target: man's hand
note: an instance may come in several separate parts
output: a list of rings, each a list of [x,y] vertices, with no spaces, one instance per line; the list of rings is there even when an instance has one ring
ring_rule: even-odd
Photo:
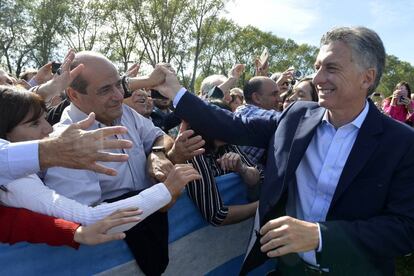
[[[200,174],[194,169],[192,165],[188,164],[179,164],[175,165],[168,175],[167,179],[164,182],[172,197],[173,198],[171,202],[174,202],[176,198],[180,195],[186,184],[190,182],[201,178]]]
[[[228,77],[230,78],[234,78],[238,80],[241,76],[245,69],[245,65],[243,64],[235,64],[233,68],[229,71]]]
[[[147,167],[149,175],[153,178],[158,182],[163,182],[166,180],[167,176],[173,168],[174,167],[172,162],[166,157],[165,153],[161,152],[152,152],[148,155],[147,160]]]
[[[169,64],[159,63],[161,64],[157,64],[154,69],[149,76],[149,80],[150,84],[149,84],[151,87],[159,85],[165,82],[166,74],[164,70],[162,68],[167,69],[171,72],[174,72]]]
[[[83,69],[83,64],[78,65],[77,67],[70,71],[71,62],[72,63],[75,57],[75,53],[73,49],[70,49],[65,57],[64,61],[59,69],[59,73],[55,74],[52,79],[47,82],[39,87],[37,91],[38,94],[43,97],[45,101],[49,101],[53,96],[58,95],[65,90],[76,77],[80,74]]]
[[[268,257],[276,257],[285,255],[291,253],[303,252],[317,249],[319,244],[319,235],[317,223],[313,223],[296,219],[288,216],[283,216],[268,222],[259,230],[262,237],[260,240],[261,245],[261,251],[267,254]]]
[[[37,85],[40,85],[52,79],[53,78],[52,69],[52,62],[48,62],[48,63],[39,68],[36,74],[32,79],[36,82]]]
[[[116,170],[104,166],[97,163],[97,161],[112,162],[122,162],[128,160],[128,155],[105,152],[102,150],[109,149],[114,149],[131,148],[133,144],[130,140],[116,139],[105,139],[106,137],[126,133],[127,129],[121,126],[107,127],[90,131],[84,131],[92,125],[95,120],[95,114],[91,113],[87,119],[71,125],[58,136],[39,141],[39,159],[41,171],[50,167],[57,166],[78,169],[85,169],[113,176],[117,174]]]
[[[242,171],[246,169],[243,164],[241,158],[239,154],[232,152],[231,152],[224,154],[221,158],[217,159],[217,161],[220,165],[223,170],[226,171],[233,171],[241,173]]]
[[[192,137],[194,135],[194,131],[188,128],[188,124],[184,120],[181,124],[178,135],[171,149],[167,155],[170,160],[175,164],[181,164],[188,160],[192,159],[193,157],[204,153],[205,152],[204,146],[205,142],[201,136],[199,135]]]
[[[136,77],[139,71],[140,67],[141,66],[137,63],[135,63],[129,68],[128,68],[125,74],[126,76],[131,77]]]
[[[284,83],[289,82],[294,78],[293,74],[295,69],[289,68],[288,69],[284,71],[276,81],[277,84],[279,88],[283,86]]]
[[[106,232],[112,228],[121,225],[129,223],[139,222],[140,220],[139,216],[143,212],[134,208],[129,208],[127,209],[119,210],[115,212],[107,217],[91,225],[87,226],[80,226],[76,231],[73,240],[81,244],[94,245],[103,243],[115,240],[120,240],[125,238],[125,233],[119,233],[107,234]]]
[[[260,59],[258,58],[256,58],[254,64],[255,62],[255,76],[268,76],[269,67],[269,63],[268,60],[264,63],[266,64],[261,64]]]
[[[179,82],[175,73],[173,72],[168,68],[160,65],[156,68],[160,68],[165,75],[165,81],[162,83],[154,87],[154,89],[158,91],[164,96],[172,100],[173,100],[176,95],[178,92],[182,87]]]

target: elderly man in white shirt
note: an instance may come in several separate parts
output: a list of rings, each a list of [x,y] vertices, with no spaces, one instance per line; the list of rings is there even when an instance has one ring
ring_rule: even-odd
[[[115,151],[115,153],[127,153],[129,157],[128,161],[121,164],[112,163],[109,165],[120,173],[115,177],[109,177],[85,170],[79,171],[63,168],[53,168],[48,170],[44,179],[46,185],[67,197],[88,205],[92,205],[107,201],[117,200],[149,188],[152,184],[146,169],[147,162],[153,177],[158,181],[163,181],[174,165],[166,157],[176,161],[181,153],[176,151],[177,147],[173,147],[174,141],[148,120],[127,106],[123,105],[124,87],[128,87],[128,80],[120,77],[114,65],[104,56],[91,52],[77,53],[71,67],[83,64],[83,70],[66,91],[71,103],[64,111],[60,122],[55,127],[57,134],[68,125],[83,119],[90,112],[95,112],[97,121],[88,129],[93,130],[112,125],[122,125],[128,129],[128,133],[113,137],[113,139],[122,138],[131,140],[134,144],[131,149],[124,151]],[[126,240],[142,270],[147,274],[157,274],[162,273],[168,263],[168,225],[165,214],[155,213],[138,225],[135,229],[149,227],[145,231],[130,229],[139,233],[133,234],[134,240],[129,240],[131,236],[128,231]],[[159,196],[170,197],[168,190],[160,186]],[[149,240],[159,243],[146,244],[144,248],[135,248],[137,244],[144,244]],[[159,263],[155,267],[147,262],[140,262],[144,259]],[[193,149],[195,154],[199,153],[198,149]],[[71,181],[73,185],[66,185]],[[146,256],[140,255],[144,251]],[[157,266],[156,272],[152,269]]]

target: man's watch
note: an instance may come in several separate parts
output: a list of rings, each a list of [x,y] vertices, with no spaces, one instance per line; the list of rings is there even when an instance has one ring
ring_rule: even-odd
[[[166,150],[164,146],[153,146],[151,152],[155,153],[160,152],[166,153]]]

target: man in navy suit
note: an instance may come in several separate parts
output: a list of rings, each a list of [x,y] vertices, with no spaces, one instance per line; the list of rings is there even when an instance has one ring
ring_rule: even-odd
[[[277,275],[394,275],[394,257],[414,251],[414,131],[408,127],[382,115],[368,98],[378,85],[385,65],[385,51],[381,40],[375,32],[364,27],[350,28],[343,27],[331,30],[322,37],[320,50],[315,63],[316,74],[313,81],[319,93],[319,103],[295,102],[277,118],[241,118],[207,104],[197,98],[180,86],[175,76],[165,70],[167,80],[156,89],[172,99],[178,116],[189,122],[193,129],[208,137],[213,137],[230,143],[268,148],[267,164],[255,226],[241,273],[245,274],[269,258],[278,258]]]

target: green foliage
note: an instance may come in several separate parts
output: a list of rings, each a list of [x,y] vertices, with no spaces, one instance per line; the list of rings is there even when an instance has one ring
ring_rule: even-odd
[[[25,66],[40,66],[51,60],[62,58],[68,48],[73,48],[77,51],[88,50],[98,51],[107,56],[124,71],[134,62],[144,62],[153,66],[160,62],[168,62],[173,64],[182,83],[192,90],[197,87],[203,78],[212,74],[226,74],[235,63],[242,63],[246,65],[246,70],[239,85],[254,74],[254,59],[260,55],[264,47],[269,48],[269,72],[282,72],[292,65],[306,75],[313,73],[313,64],[317,54],[317,48],[306,44],[298,44],[294,41],[281,38],[269,32],[264,32],[253,26],[242,27],[229,20],[219,17],[228,0],[75,0],[71,1],[49,0],[0,0],[0,64],[11,73],[19,75]],[[414,71],[412,65],[393,56],[387,56],[387,63],[383,77],[378,90],[389,96],[397,82],[404,80],[414,84]]]
[[[402,81],[406,81],[412,85],[414,85],[414,68],[407,62],[401,61],[396,57],[392,55],[388,55],[386,60],[386,64],[384,72],[381,81],[377,90],[381,92],[386,96],[390,96],[394,90],[396,84]]]

